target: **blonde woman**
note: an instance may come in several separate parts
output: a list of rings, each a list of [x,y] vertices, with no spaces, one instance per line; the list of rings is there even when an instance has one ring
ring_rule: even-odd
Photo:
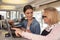
[[[41,33],[43,34],[39,35],[26,32],[23,31],[19,29],[20,30],[16,30],[16,32],[15,32],[18,37],[20,35],[18,35],[19,33],[22,37],[32,40],[60,40],[60,24],[58,24],[59,20],[58,16],[58,12],[55,8],[51,7],[46,8],[44,9],[44,13],[42,17],[44,20],[44,22],[48,24],[49,26],[45,29],[46,30]],[[48,32],[50,33],[44,34],[47,33],[45,31],[47,31]],[[44,35],[44,36],[43,37],[43,35]]]

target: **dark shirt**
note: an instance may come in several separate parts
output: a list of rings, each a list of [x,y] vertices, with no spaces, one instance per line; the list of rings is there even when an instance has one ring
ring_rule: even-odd
[[[41,35],[46,36],[52,31],[50,30],[49,32],[45,30],[43,30],[43,33],[42,31]]]

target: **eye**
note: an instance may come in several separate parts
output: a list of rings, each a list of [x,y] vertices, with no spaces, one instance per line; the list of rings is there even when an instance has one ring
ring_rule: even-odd
[[[48,16],[44,16],[44,14],[42,17],[43,19],[47,17]]]
[[[28,14],[30,13],[25,13]]]

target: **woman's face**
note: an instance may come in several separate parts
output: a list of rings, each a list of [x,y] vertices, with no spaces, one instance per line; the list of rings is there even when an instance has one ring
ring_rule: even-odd
[[[33,17],[33,10],[32,9],[28,9],[25,11],[25,15],[28,20],[31,20]]]
[[[48,13],[46,12],[44,12],[43,16],[42,16],[44,20],[45,23],[48,24],[50,23],[50,19],[48,17]]]

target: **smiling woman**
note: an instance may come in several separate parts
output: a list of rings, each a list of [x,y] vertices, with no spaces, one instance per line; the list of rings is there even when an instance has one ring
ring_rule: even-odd
[[[19,27],[25,28],[23,30],[30,33],[36,34],[40,34],[41,30],[39,22],[34,18],[36,17],[33,17],[33,11],[34,11],[32,6],[30,5],[26,5],[25,7],[24,5],[23,11],[25,15],[25,17],[28,19],[26,19],[22,22],[18,23],[20,24],[16,26],[22,25]]]

